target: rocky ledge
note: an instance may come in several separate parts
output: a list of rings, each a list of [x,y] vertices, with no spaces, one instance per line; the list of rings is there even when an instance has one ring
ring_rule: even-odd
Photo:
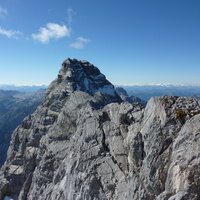
[[[67,59],[63,64],[57,79],[53,81],[48,90],[44,101],[32,115],[28,116],[13,134],[6,162],[0,172],[0,199],[10,196],[14,199],[25,200],[45,199],[62,200],[148,200],[196,200],[200,199],[200,113],[200,102],[194,98],[172,97],[155,97],[150,100],[145,107],[142,103],[136,102],[132,103],[121,99],[116,92],[114,87],[96,67],[86,61]]]

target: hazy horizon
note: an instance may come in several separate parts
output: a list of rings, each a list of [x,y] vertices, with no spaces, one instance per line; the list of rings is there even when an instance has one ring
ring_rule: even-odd
[[[199,85],[188,85],[190,84],[186,85],[182,84],[183,85],[173,84],[161,84],[157,83],[153,84],[154,83],[151,83],[147,84],[133,84],[129,85],[117,84],[112,84],[116,87],[128,87],[126,88],[131,87],[200,87],[200,83]],[[10,87],[14,86],[12,87],[43,87],[45,88],[49,86],[51,84],[32,84],[28,85],[27,83],[27,85],[13,84],[8,84],[4,83],[6,84],[0,84],[0,90],[2,86],[3,87],[7,87],[6,86]]]

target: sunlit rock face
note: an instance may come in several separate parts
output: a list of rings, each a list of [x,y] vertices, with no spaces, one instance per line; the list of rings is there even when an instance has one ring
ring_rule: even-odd
[[[200,185],[200,173],[199,169],[200,155],[200,110],[198,100],[191,98],[169,97],[156,97],[151,99],[146,106],[138,102],[131,103],[121,99],[116,92],[114,87],[96,67],[86,61],[80,61],[73,59],[66,59],[63,64],[57,79],[50,86],[43,102],[32,115],[28,116],[13,134],[6,162],[0,171],[0,197],[16,195],[18,199],[23,200],[45,199],[60,200],[138,200],[168,199],[172,200],[185,199],[200,199],[199,189]]]

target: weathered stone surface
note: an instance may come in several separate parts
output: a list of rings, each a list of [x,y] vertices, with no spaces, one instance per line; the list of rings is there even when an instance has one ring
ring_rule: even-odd
[[[200,120],[198,100],[191,98],[169,97],[156,97],[151,99],[145,107],[140,103],[131,103],[121,100],[114,88],[99,71],[96,67],[87,62],[68,59],[64,63],[57,79],[50,85],[45,99],[38,109],[19,126],[13,134],[7,160],[0,173],[0,198],[16,194],[20,200],[41,200],[45,199],[60,200],[136,200],[190,199],[199,200],[200,174],[199,166],[200,156]]]

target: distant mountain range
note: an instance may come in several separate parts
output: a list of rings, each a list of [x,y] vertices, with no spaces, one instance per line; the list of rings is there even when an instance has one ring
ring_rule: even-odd
[[[192,86],[172,85],[164,85],[158,84],[160,85],[136,85],[130,86],[118,85],[114,86],[117,87],[124,88],[127,92],[129,96],[132,96],[137,97],[143,100],[148,101],[151,97],[158,96],[162,96],[166,95],[171,96],[176,96],[195,97],[200,97],[200,86]],[[35,92],[42,89],[45,89],[49,86],[45,85],[34,85],[30,86],[26,85],[22,86],[14,85],[0,85],[0,90],[13,90],[21,92],[26,92],[30,93]]]
[[[26,85],[22,86],[15,85],[3,84],[1,85],[0,86],[0,90],[12,90],[22,92],[35,92],[42,89],[46,89],[47,87],[47,85],[34,85],[30,86]]]
[[[20,124],[25,117],[32,113],[41,102],[43,98],[44,94],[44,90],[34,93],[24,93],[17,91],[8,91],[0,90],[0,166],[2,165],[5,160],[6,157],[6,153],[10,142],[10,138],[12,133],[16,127]]]
[[[151,97],[156,96],[162,96],[166,95],[171,96],[176,96],[195,97],[200,97],[200,86],[184,86],[166,85],[146,85],[142,86],[121,86],[119,87],[123,87],[127,92],[129,96],[135,96],[146,101],[150,99]]]

